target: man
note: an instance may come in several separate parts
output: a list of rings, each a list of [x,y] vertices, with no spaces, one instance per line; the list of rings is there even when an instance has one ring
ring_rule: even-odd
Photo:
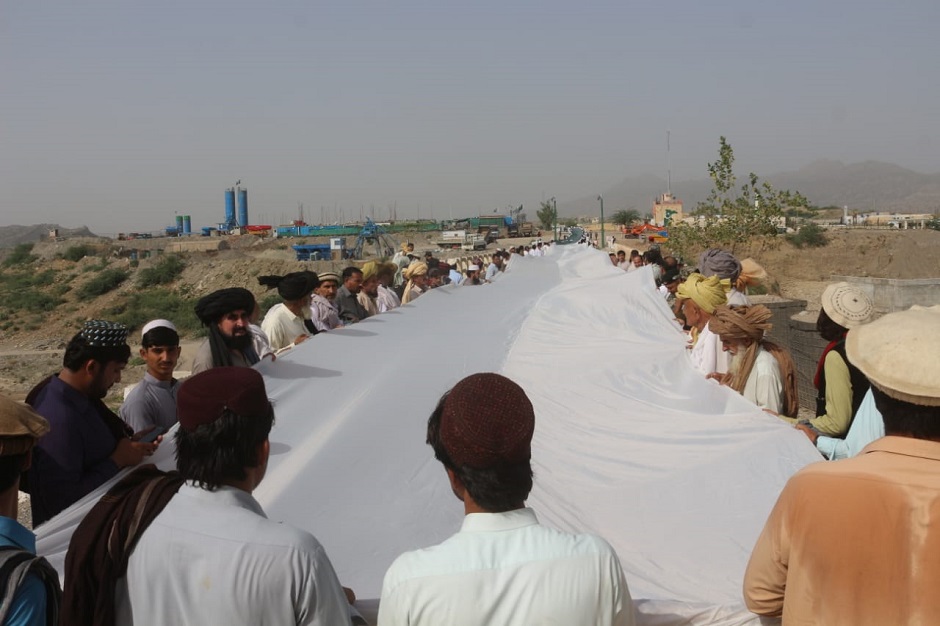
[[[628,264],[625,250],[621,249],[616,252],[616,265],[620,268],[625,271],[627,270]]]
[[[474,262],[467,267],[465,279],[460,283],[465,286],[481,285],[480,275],[479,277],[480,270],[480,266]]]
[[[703,374],[708,375],[716,372],[723,374],[728,372],[728,359],[721,346],[719,337],[709,330],[709,320],[717,307],[726,303],[726,295],[717,277],[706,278],[699,274],[692,274],[677,289],[676,298],[681,302],[682,312],[690,329],[690,357],[693,364]]]
[[[403,277],[406,281],[401,300],[402,304],[408,304],[427,291],[428,286],[428,268],[425,263],[418,261],[414,261],[404,269],[402,273]]]
[[[455,285],[459,285],[463,282],[464,278],[463,274],[459,271],[457,265],[458,259],[454,258],[446,260],[449,267],[449,276],[451,284]]]
[[[630,263],[631,265],[627,269],[628,272],[635,271],[643,266],[643,256],[639,251],[634,249],[635,250],[631,250]]]
[[[375,261],[369,261],[362,266],[362,283],[360,291],[357,297],[359,303],[370,317],[379,313],[378,295],[380,283],[378,275],[380,264]]]
[[[818,361],[814,383],[817,389],[816,416],[809,421],[809,426],[819,434],[837,438],[845,437],[869,387],[869,382],[858,368],[852,364],[846,355],[846,335],[850,329],[866,324],[874,316],[874,305],[868,295],[858,287],[845,282],[828,285],[821,297],[821,307],[816,324],[818,333],[829,342]]]
[[[662,279],[662,283],[659,289],[663,294],[670,309],[674,309],[677,299],[677,295],[678,288],[681,282],[681,277],[679,269],[667,269],[663,274]]]
[[[179,427],[175,435],[177,470],[185,482],[144,531],[127,561],[126,576],[119,580],[115,592],[116,624],[221,624],[227,626],[266,624],[297,624],[325,626],[350,623],[348,604],[326,552],[310,533],[267,518],[252,494],[265,477],[270,451],[269,435],[275,415],[261,375],[251,368],[218,367],[193,376],[182,384],[178,400]]]
[[[249,326],[251,316],[255,306],[255,299],[251,292],[243,288],[226,288],[210,293],[199,300],[195,307],[196,315],[208,331],[208,338],[199,348],[193,361],[192,370],[193,374],[215,367],[226,366],[238,366],[249,367],[259,362],[260,358],[255,351]]]
[[[503,268],[503,258],[501,253],[498,252],[493,255],[491,263],[487,267],[484,277],[485,282],[492,282]]]
[[[782,491],[753,550],[744,578],[744,595],[749,609],[763,616],[782,615],[784,624],[856,625],[940,624],[940,597],[933,591],[940,586],[940,441],[940,378],[937,374],[940,351],[940,305],[889,314],[872,323],[848,330],[847,357],[870,379],[875,402],[884,419],[886,436],[868,445],[859,456],[835,462],[810,464],[793,476]]]
[[[344,325],[354,324],[368,317],[370,315],[359,302],[357,297],[362,288],[363,278],[363,271],[353,265],[344,269],[342,275],[342,286],[338,289],[335,300],[335,305],[339,313],[340,319]]]
[[[60,603],[60,587],[57,572],[43,557],[36,557],[36,539],[34,534],[17,521],[19,488],[21,475],[30,466],[32,451],[37,440],[49,431],[49,423],[30,407],[0,395],[0,591],[0,624],[8,626],[41,626],[58,623],[57,614]]]
[[[119,410],[119,415],[134,432],[143,431],[158,426],[164,432],[176,424],[176,397],[180,383],[173,376],[181,351],[178,332],[174,324],[168,320],[158,319],[149,322],[142,328],[139,354],[146,364],[146,371],[143,378],[128,394]]]
[[[320,282],[316,273],[307,271],[289,273],[283,276],[262,276],[258,278],[258,283],[269,288],[276,287],[283,302],[274,305],[267,312],[262,322],[261,327],[268,339],[271,347],[276,353],[286,350],[300,344],[318,331],[310,320],[311,295]]]
[[[745,294],[737,290],[736,285],[743,266],[731,253],[718,249],[709,249],[699,256],[699,272],[705,277],[717,276],[721,282],[727,294],[727,305],[732,306],[749,306],[751,303]]]
[[[531,443],[535,422],[533,406],[519,385],[498,374],[482,373],[468,376],[443,396],[428,421],[427,442],[443,465],[453,494],[463,502],[465,517],[460,532],[437,546],[400,555],[385,574],[379,610],[378,626],[408,624],[412,626],[469,625],[587,624],[601,626],[634,624],[632,600],[616,553],[601,537],[565,533],[540,525],[533,510],[524,506],[532,486]]]
[[[709,324],[710,331],[719,336],[724,350],[731,356],[728,373],[721,380],[754,404],[775,414],[793,417],[797,415],[799,408],[795,366],[789,352],[764,337],[772,328],[771,320],[772,312],[763,305],[731,308],[725,304],[716,308]]]
[[[402,304],[399,297],[392,287],[395,275],[398,269],[396,265],[392,263],[382,263],[377,271],[378,283],[379,281],[377,301],[379,312],[383,313],[399,307]]]
[[[49,422],[51,431],[40,439],[35,449],[27,483],[30,494],[34,525],[42,524],[114,476],[121,468],[137,464],[154,452],[161,438],[148,443],[136,440],[145,433],[136,434],[102,402],[109,389],[121,380],[121,374],[130,356],[130,348],[126,343],[127,329],[124,325],[100,320],[85,322],[81,331],[72,338],[66,347],[61,371],[41,382],[28,393],[27,402]]]
[[[320,285],[315,290],[311,298],[312,320],[316,328],[320,332],[331,330],[342,326],[335,300],[340,280],[338,273],[331,272],[319,273]]]

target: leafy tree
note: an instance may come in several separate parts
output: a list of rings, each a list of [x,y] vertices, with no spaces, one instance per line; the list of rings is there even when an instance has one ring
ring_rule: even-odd
[[[554,227],[556,216],[555,209],[551,201],[541,201],[541,207],[537,212],[537,218],[540,224],[542,230],[552,230]]]
[[[787,241],[799,249],[806,247],[825,247],[829,242],[824,229],[820,226],[811,222],[803,225],[797,233],[787,236]]]
[[[682,223],[669,227],[669,247],[679,254],[685,256],[697,249],[716,247],[728,249],[734,253],[738,247],[757,237],[775,237],[782,222],[784,209],[809,207],[806,198],[797,192],[775,190],[767,181],[761,182],[756,174],[750,172],[744,185],[736,188],[737,180],[733,172],[734,156],[732,148],[723,135],[720,139],[719,156],[715,162],[708,164],[708,171],[714,186],[705,202],[700,202],[693,215],[697,218],[694,224]]]
[[[640,215],[636,210],[630,209],[625,210],[621,210],[614,213],[611,220],[615,225],[628,226],[640,221]]]

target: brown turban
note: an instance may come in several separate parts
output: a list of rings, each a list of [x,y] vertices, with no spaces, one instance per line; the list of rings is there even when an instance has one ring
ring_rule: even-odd
[[[772,316],[771,310],[762,305],[756,305],[735,310],[725,304],[716,308],[709,323],[709,330],[725,339],[737,341],[749,339],[755,342],[761,341],[766,333],[770,331],[773,326],[769,321]]]

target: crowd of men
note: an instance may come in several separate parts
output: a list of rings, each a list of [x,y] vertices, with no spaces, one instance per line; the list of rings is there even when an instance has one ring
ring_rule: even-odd
[[[179,334],[172,321],[157,318],[141,328],[139,354],[148,371],[116,414],[102,401],[130,359],[127,327],[110,322],[88,321],[67,345],[61,371],[37,384],[23,405],[0,396],[0,589],[10,590],[0,603],[0,624],[355,624],[354,591],[343,588],[323,547],[308,532],[268,520],[252,493],[265,478],[274,415],[261,374],[249,367],[312,338],[408,303],[442,284],[475,285],[494,280],[512,254],[541,256],[543,246],[497,253],[484,271],[481,258],[459,273],[456,262],[419,259],[406,247],[389,263],[374,261],[336,273],[301,272],[258,278],[283,298],[258,324],[258,305],[250,290],[229,287],[203,297],[195,308],[209,335],[194,358],[193,375],[181,383],[172,376],[180,356]],[[689,334],[689,357],[694,368],[804,432],[826,458],[851,460],[807,466],[788,481],[754,549],[745,575],[744,596],[750,610],[796,623],[859,624],[940,623],[940,604],[929,590],[940,574],[933,546],[940,545],[940,362],[940,307],[915,308],[873,320],[874,308],[866,293],[846,283],[831,284],[823,294],[817,329],[829,342],[817,365],[817,416],[799,421],[794,367],[787,351],[768,339],[770,310],[750,303],[744,291],[763,275],[759,267],[717,249],[701,256],[696,270],[681,281],[679,263],[654,251],[613,261],[626,272],[647,264]],[[546,529],[525,502],[532,487],[531,443],[537,420],[530,401],[518,384],[498,374],[474,374],[446,392],[428,419],[426,438],[465,512],[459,533],[433,548],[402,554],[385,573],[378,624],[634,624],[634,608],[618,557],[603,538]],[[35,536],[16,522],[16,493],[21,488],[31,493],[34,524],[45,522],[129,466],[139,465],[159,447],[165,432],[175,425],[176,471],[165,473],[145,465],[126,475],[86,515],[74,533],[65,564],[66,586],[61,599],[56,571],[35,554]]]

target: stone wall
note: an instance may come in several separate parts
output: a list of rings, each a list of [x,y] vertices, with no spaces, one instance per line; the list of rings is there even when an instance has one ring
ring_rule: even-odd
[[[920,279],[910,279],[906,280],[832,275],[832,282],[845,281],[857,286],[868,294],[872,298],[877,315],[909,309],[913,305],[933,306],[940,303],[940,278]]]

